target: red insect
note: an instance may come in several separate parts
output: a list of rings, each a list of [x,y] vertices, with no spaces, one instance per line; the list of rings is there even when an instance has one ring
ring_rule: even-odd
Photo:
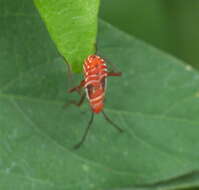
[[[83,143],[88,133],[90,127],[93,121],[94,115],[99,113],[102,112],[104,116],[104,118],[118,130],[122,133],[122,129],[118,127],[115,123],[113,123],[110,119],[105,113],[103,109],[104,107],[104,102],[106,89],[107,77],[110,76],[121,76],[121,72],[108,72],[106,63],[105,63],[104,59],[103,59],[96,55],[91,55],[87,57],[87,58],[84,62],[83,66],[84,78],[79,85],[71,89],[69,89],[69,92],[73,92],[75,91],[80,92],[81,88],[85,88],[87,98],[89,102],[92,111],[92,115],[84,134],[81,140],[78,144],[76,144],[74,148],[79,148]],[[82,104],[85,97],[85,92],[78,103],[72,102],[70,102],[79,106]]]

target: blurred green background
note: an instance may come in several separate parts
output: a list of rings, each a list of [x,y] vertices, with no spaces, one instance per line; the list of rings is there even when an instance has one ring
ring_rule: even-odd
[[[185,61],[193,66],[199,70],[199,4],[199,0],[101,0],[100,17],[119,28],[153,45],[158,48],[163,50]]]

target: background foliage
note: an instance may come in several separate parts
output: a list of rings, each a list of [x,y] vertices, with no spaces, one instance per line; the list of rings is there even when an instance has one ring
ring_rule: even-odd
[[[131,34],[136,36],[143,40],[152,44],[159,48],[168,52],[184,60],[198,69],[199,67],[199,53],[198,55],[199,47],[199,22],[198,24],[199,16],[199,1],[195,0],[152,0],[148,1],[144,0],[101,0],[100,17]]]

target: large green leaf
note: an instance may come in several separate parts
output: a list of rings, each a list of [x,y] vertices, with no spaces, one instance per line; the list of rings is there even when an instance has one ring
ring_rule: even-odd
[[[188,65],[145,44],[105,23],[100,23],[99,39],[98,44],[100,54],[119,68],[123,72],[123,76],[119,78],[111,78],[108,83],[108,91],[105,111],[117,124],[126,131],[122,134],[117,133],[104,119],[101,115],[96,115],[93,127],[84,145],[78,150],[74,151],[71,147],[79,141],[91,115],[88,106],[83,106],[80,110],[73,106],[63,109],[64,103],[76,97],[75,95],[67,95],[66,90],[69,86],[66,75],[66,66],[49,37],[31,1],[22,1],[0,0],[0,22],[1,26],[0,35],[0,168],[0,189],[24,190],[29,189],[39,190],[43,189],[62,190],[82,190],[111,189],[133,187],[137,185],[153,184],[188,174],[199,169],[198,154],[199,142],[198,138],[199,128],[199,121],[198,117],[199,109],[199,74]],[[198,185],[198,178],[195,178],[188,186]],[[179,185],[183,182],[178,180]],[[168,188],[176,187],[172,185]]]
[[[99,0],[38,0],[34,0],[35,3],[40,13],[46,24],[46,26],[60,53],[65,57],[67,61],[72,67],[73,71],[77,72],[81,71],[83,61],[87,55],[92,54],[94,51],[96,41],[97,23],[98,8],[99,4]]]

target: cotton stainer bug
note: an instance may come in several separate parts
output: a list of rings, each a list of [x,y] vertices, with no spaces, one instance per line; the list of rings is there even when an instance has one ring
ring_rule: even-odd
[[[104,107],[104,102],[106,89],[107,77],[112,76],[121,76],[121,72],[108,72],[106,63],[105,62],[102,58],[96,55],[91,55],[87,57],[84,62],[83,67],[84,78],[79,85],[73,88],[69,89],[69,92],[76,92],[74,91],[80,92],[81,89],[84,88],[86,92],[86,95],[90,105],[92,113],[91,118],[85,131],[80,142],[73,147],[75,148],[79,148],[83,143],[84,142],[89,130],[94,118],[94,114],[97,114],[101,112],[106,120],[120,132],[124,131],[116,125],[105,113],[103,109]],[[70,102],[79,106],[82,104],[85,97],[85,92],[81,97],[80,101],[78,103],[72,102]]]

